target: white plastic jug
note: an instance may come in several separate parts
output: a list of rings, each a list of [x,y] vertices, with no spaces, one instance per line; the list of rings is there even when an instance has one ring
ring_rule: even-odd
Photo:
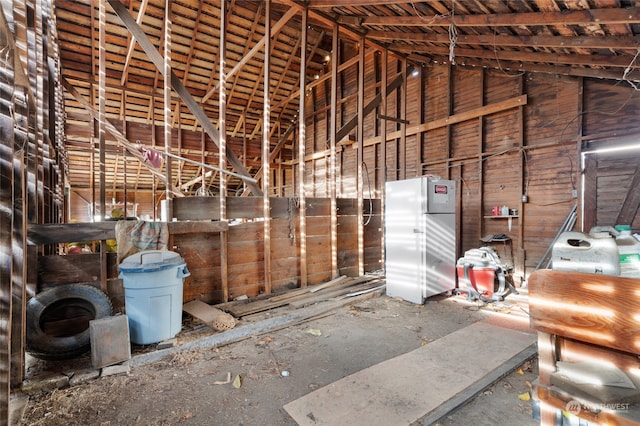
[[[620,233],[616,237],[616,241],[619,253],[620,271],[620,276],[631,278],[640,278],[640,242],[631,233],[631,227],[628,225],[618,225],[614,228]]]
[[[562,232],[552,248],[552,270],[578,272],[618,276],[620,273],[620,267],[617,244],[615,239],[607,233],[597,233],[590,235],[580,232],[572,232]]]

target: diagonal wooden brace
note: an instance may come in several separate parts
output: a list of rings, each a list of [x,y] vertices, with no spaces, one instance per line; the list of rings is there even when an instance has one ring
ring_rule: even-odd
[[[163,58],[141,28],[130,14],[125,6],[121,4],[119,0],[107,0],[118,17],[136,40],[154,64],[159,72],[164,75],[164,67]],[[180,79],[171,71],[170,81],[173,88],[201,125],[207,134],[218,147],[220,143],[218,130],[213,125],[204,111],[187,90]],[[253,178],[227,144],[227,158],[229,162],[238,173],[249,178]],[[256,196],[262,196],[262,191],[255,182],[247,181],[247,185]]]

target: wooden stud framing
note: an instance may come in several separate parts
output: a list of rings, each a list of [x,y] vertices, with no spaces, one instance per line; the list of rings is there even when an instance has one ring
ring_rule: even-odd
[[[400,123],[400,131],[398,155],[399,155],[398,164],[399,162],[399,179],[407,179],[407,154],[406,145],[407,131],[406,133],[407,126],[404,120],[406,118],[407,104],[407,78],[408,74],[407,69],[407,63],[406,59],[401,59],[402,75],[402,81],[405,83],[400,86],[399,94],[400,98],[400,117],[404,121]]]
[[[448,116],[451,116],[453,111],[453,98],[454,94],[452,88],[453,77],[454,69],[451,63],[448,64],[447,81],[447,85],[448,91],[446,108],[448,112]],[[446,129],[446,158],[449,159],[451,158],[452,147],[451,126],[447,124]],[[450,175],[450,168],[451,160],[446,161],[447,174],[444,178],[449,179]]]
[[[34,14],[37,18],[34,19],[34,44],[33,48],[35,52],[36,90],[35,128],[41,130],[34,133],[35,153],[36,192],[37,194],[36,199],[37,221],[44,221],[45,217],[44,186],[45,178],[44,167],[44,157],[48,148],[44,142],[44,112],[45,108],[44,95],[44,65],[43,44],[44,40],[43,35],[42,20],[43,16],[42,11],[42,0],[36,0],[34,7]]]
[[[479,225],[479,232],[478,239],[482,238],[484,234],[485,221],[483,220],[484,214],[484,165],[483,156],[485,140],[484,139],[484,123],[485,121],[484,116],[478,116],[478,147],[477,151],[478,155],[477,160],[478,166],[479,204],[480,208],[476,210],[476,220]],[[483,68],[480,73],[482,92],[484,94],[486,83],[486,72]],[[464,220],[459,220],[461,233],[464,232]],[[484,107],[484,101],[483,99],[480,106]]]
[[[301,30],[301,34],[303,41],[301,51],[301,66],[299,84],[299,116],[298,125],[299,129],[298,136],[298,183],[299,215],[299,233],[300,255],[300,287],[307,287],[307,238],[306,215],[305,172],[305,152],[306,134],[305,117],[306,113],[305,106],[306,82],[304,77],[306,74],[307,24],[308,15],[306,8],[301,11],[302,17]]]
[[[13,181],[13,205],[12,230],[12,251],[11,292],[12,296],[11,309],[11,358],[10,381],[11,387],[16,387],[21,384],[25,376],[26,315],[26,310],[28,269],[26,261],[28,256],[27,249],[27,218],[25,213],[28,207],[26,197],[19,196],[28,192],[27,177],[24,152],[18,153],[14,152]],[[16,250],[17,246],[23,250]]]
[[[516,136],[518,145],[521,149],[520,156],[521,166],[519,172],[520,174],[519,179],[522,185],[522,189],[521,194],[523,194],[527,188],[527,183],[525,173],[529,173],[525,159],[526,151],[524,148],[525,141],[524,128],[525,115],[524,106],[520,106],[518,109],[517,136]],[[524,204],[522,201],[522,196],[518,202],[518,211],[519,215],[518,226],[518,238],[517,259],[512,259],[514,270],[524,272],[525,266],[524,260],[525,256],[524,243],[524,222],[525,218],[524,213]],[[524,76],[520,76],[518,80],[519,88],[518,92],[523,94],[524,90]]]
[[[14,124],[8,115],[2,114],[0,118],[0,129],[3,135],[0,145],[0,264],[0,424],[9,424],[9,412],[10,386],[13,378],[11,374],[12,358],[12,330],[13,326],[12,299],[13,288],[12,277],[12,257],[8,254],[12,252],[13,238],[12,229],[14,217],[11,213],[15,202],[13,192],[14,184],[14,153],[13,142]],[[0,70],[0,74],[3,80],[15,83],[15,70],[18,59],[14,52],[11,48],[8,52],[7,61]],[[9,45],[10,31],[6,21],[2,5],[0,5],[0,43],[4,46]],[[11,102],[13,94],[0,87],[0,94],[3,102]]]
[[[164,40],[164,70],[163,75],[165,76],[163,85],[164,115],[164,139],[165,163],[165,209],[166,221],[172,221],[172,193],[170,184],[172,181],[172,158],[167,154],[171,154],[172,120],[172,113],[171,98],[172,92],[170,79],[166,76],[170,76],[172,72],[171,62],[172,42],[171,0],[166,0],[165,5],[165,17],[164,21],[165,25]]]
[[[331,61],[332,67],[331,71],[330,118],[330,142],[329,165],[329,194],[331,206],[330,230],[331,246],[331,277],[335,279],[338,275],[337,255],[337,207],[336,174],[337,114],[337,87],[339,59],[339,25],[334,25],[333,29],[332,42]]]
[[[106,172],[105,168],[106,157],[105,153],[106,133],[105,128],[106,114],[105,112],[106,106],[106,13],[105,0],[100,0],[99,9],[99,101],[98,115],[99,117],[98,124],[99,154],[99,182],[100,186],[99,191],[100,212],[101,216],[100,221],[103,221],[106,215],[106,195],[105,190]],[[107,253],[106,240],[101,240],[100,245],[100,286],[103,291],[107,292]]]
[[[365,87],[364,83],[365,77],[365,39],[362,37],[359,44],[359,60],[358,83],[358,126],[357,137],[358,141],[357,156],[357,174],[356,178],[357,186],[357,228],[358,250],[358,256],[357,267],[359,276],[364,275],[364,226],[363,221],[364,217],[363,198],[363,189],[364,135],[364,93]]]
[[[271,44],[271,0],[266,0],[265,7],[265,26],[264,47],[265,51],[264,56],[264,76],[263,91],[264,95],[263,112],[263,124],[262,159],[263,177],[262,181],[263,195],[263,206],[264,234],[263,238],[264,248],[264,290],[266,294],[271,294],[271,219],[269,193],[270,191],[270,165],[269,161],[270,143],[270,86],[269,82],[270,78]]]
[[[222,171],[226,169],[226,85],[227,80],[226,71],[226,39],[227,17],[226,0],[221,0],[220,25],[219,60],[219,123],[220,133],[219,156],[219,167]],[[220,232],[220,275],[224,303],[229,300],[228,275],[228,236],[227,232]],[[219,180],[220,189],[219,194],[220,222],[226,222],[227,218],[226,204],[227,192],[227,181],[225,173],[220,173]]]
[[[380,150],[381,162],[380,166],[382,169],[381,173],[382,177],[380,188],[381,208],[383,211],[385,204],[387,173],[387,120],[381,120],[380,134],[382,138]],[[389,53],[386,48],[382,53],[381,84],[381,111],[383,115],[387,115],[387,99],[388,93],[387,89],[388,71],[388,63]],[[381,257],[384,267],[385,253],[385,227],[382,225],[381,238]],[[421,156],[418,161],[422,161]],[[384,214],[382,210],[380,214]]]

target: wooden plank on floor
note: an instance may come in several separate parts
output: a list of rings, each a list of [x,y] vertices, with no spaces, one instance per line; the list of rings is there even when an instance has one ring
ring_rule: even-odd
[[[511,371],[535,353],[536,335],[501,327],[481,321],[466,327],[410,352],[375,365],[353,374],[286,404],[284,408],[299,425],[329,425],[358,423],[372,425],[408,425],[418,420],[425,424],[431,424],[490,384],[488,377],[494,381]]]
[[[207,325],[211,325],[216,318],[224,312],[200,300],[194,300],[183,305],[183,311],[198,319]]]

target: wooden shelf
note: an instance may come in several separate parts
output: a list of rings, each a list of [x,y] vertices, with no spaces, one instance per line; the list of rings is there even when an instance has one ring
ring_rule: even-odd
[[[487,215],[489,216],[484,216],[485,219],[508,219],[508,230],[511,231],[512,227],[512,219],[517,217],[518,219],[519,215],[499,215],[501,216],[493,215]]]

